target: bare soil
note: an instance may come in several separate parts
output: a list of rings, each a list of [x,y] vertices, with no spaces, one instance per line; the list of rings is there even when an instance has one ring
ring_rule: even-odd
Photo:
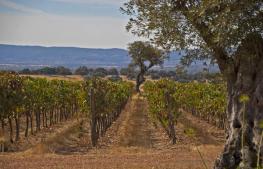
[[[100,138],[97,148],[91,148],[89,138],[89,122],[85,121],[67,129],[37,146],[33,146],[30,150],[20,153],[9,153],[0,155],[0,169],[33,169],[37,168],[50,169],[125,169],[203,169],[205,168],[197,150],[199,150],[204,158],[208,168],[212,168],[214,161],[223,149],[224,135],[224,131],[220,130],[201,120],[185,112],[180,117],[176,128],[178,143],[173,146],[162,128],[155,122],[149,116],[147,103],[144,98],[138,95],[134,95],[130,100],[116,122],[109,128],[104,137]],[[48,147],[49,151],[36,151],[36,150],[47,149]]]
[[[59,135],[60,137],[64,136],[78,126],[82,120],[81,118],[79,119],[72,120],[61,122],[52,126],[47,127],[49,128],[41,127],[41,131],[36,132],[35,129],[33,135],[31,133],[31,129],[29,129],[29,133],[28,138],[24,136],[26,124],[25,119],[20,118],[20,122],[21,120],[20,129],[20,137],[19,141],[13,142],[15,143],[6,142],[6,151],[9,152],[22,152],[27,151],[31,149],[39,144],[43,144],[47,142],[52,142],[52,140],[56,140]],[[6,125],[5,130],[6,138],[9,138],[9,129],[10,131],[9,125]]]

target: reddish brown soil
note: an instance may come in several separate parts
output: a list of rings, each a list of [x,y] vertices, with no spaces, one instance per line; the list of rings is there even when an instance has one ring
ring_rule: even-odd
[[[108,130],[105,136],[100,139],[97,147],[91,149],[89,141],[84,139],[89,137],[88,128],[84,128],[81,132],[75,129],[69,130],[54,138],[23,153],[17,153],[5,154],[0,156],[0,169],[33,169],[37,168],[50,169],[100,169],[190,169],[203,169],[205,168],[197,150],[198,149],[204,158],[208,168],[212,168],[214,161],[223,149],[224,132],[193,116],[187,113],[182,114],[176,127],[178,142],[176,145],[172,145],[161,127],[154,125],[152,121],[149,117],[148,109],[146,101],[138,95],[134,95],[119,118]],[[45,149],[50,146],[52,151],[42,151],[42,154],[36,155],[33,150],[40,149]],[[88,127],[88,122],[84,122],[84,126]],[[188,134],[189,128],[194,134]]]

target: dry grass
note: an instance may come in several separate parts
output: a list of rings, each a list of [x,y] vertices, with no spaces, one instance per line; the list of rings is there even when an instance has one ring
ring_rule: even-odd
[[[82,76],[78,75],[68,75],[64,76],[60,75],[20,75],[23,76],[29,76],[35,78],[45,78],[51,80],[64,80],[79,81],[83,81],[84,79]]]

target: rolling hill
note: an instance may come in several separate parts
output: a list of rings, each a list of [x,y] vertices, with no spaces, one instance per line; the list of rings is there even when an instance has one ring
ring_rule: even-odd
[[[95,67],[114,67],[118,68],[125,67],[130,63],[130,59],[128,55],[128,51],[123,49],[114,48],[110,49],[81,48],[73,47],[53,47],[31,46],[24,46],[8,45],[0,44],[0,69],[5,69],[20,70],[24,68],[32,68],[30,69],[40,68],[45,66],[49,66],[53,67],[58,66],[64,66],[69,68],[74,69],[80,66]],[[166,61],[164,65],[165,68],[174,68],[180,61],[181,55],[176,51],[171,53],[170,59]],[[190,68],[195,70],[202,69],[202,64],[200,63]]]

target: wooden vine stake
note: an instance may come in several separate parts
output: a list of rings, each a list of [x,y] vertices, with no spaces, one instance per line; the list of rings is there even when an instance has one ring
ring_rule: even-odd
[[[173,99],[169,91],[165,91],[166,106],[168,114],[168,126],[169,136],[172,141],[173,144],[176,144],[176,135],[174,126],[175,124],[174,120],[173,107],[174,103],[173,105]]]
[[[95,103],[94,90],[93,83],[92,81],[92,85],[90,89],[89,95],[90,105],[91,121],[91,138],[92,146],[95,147],[97,143],[97,139],[96,124],[96,118]]]
[[[0,153],[4,152],[4,142],[5,144],[4,132],[0,132]]]

